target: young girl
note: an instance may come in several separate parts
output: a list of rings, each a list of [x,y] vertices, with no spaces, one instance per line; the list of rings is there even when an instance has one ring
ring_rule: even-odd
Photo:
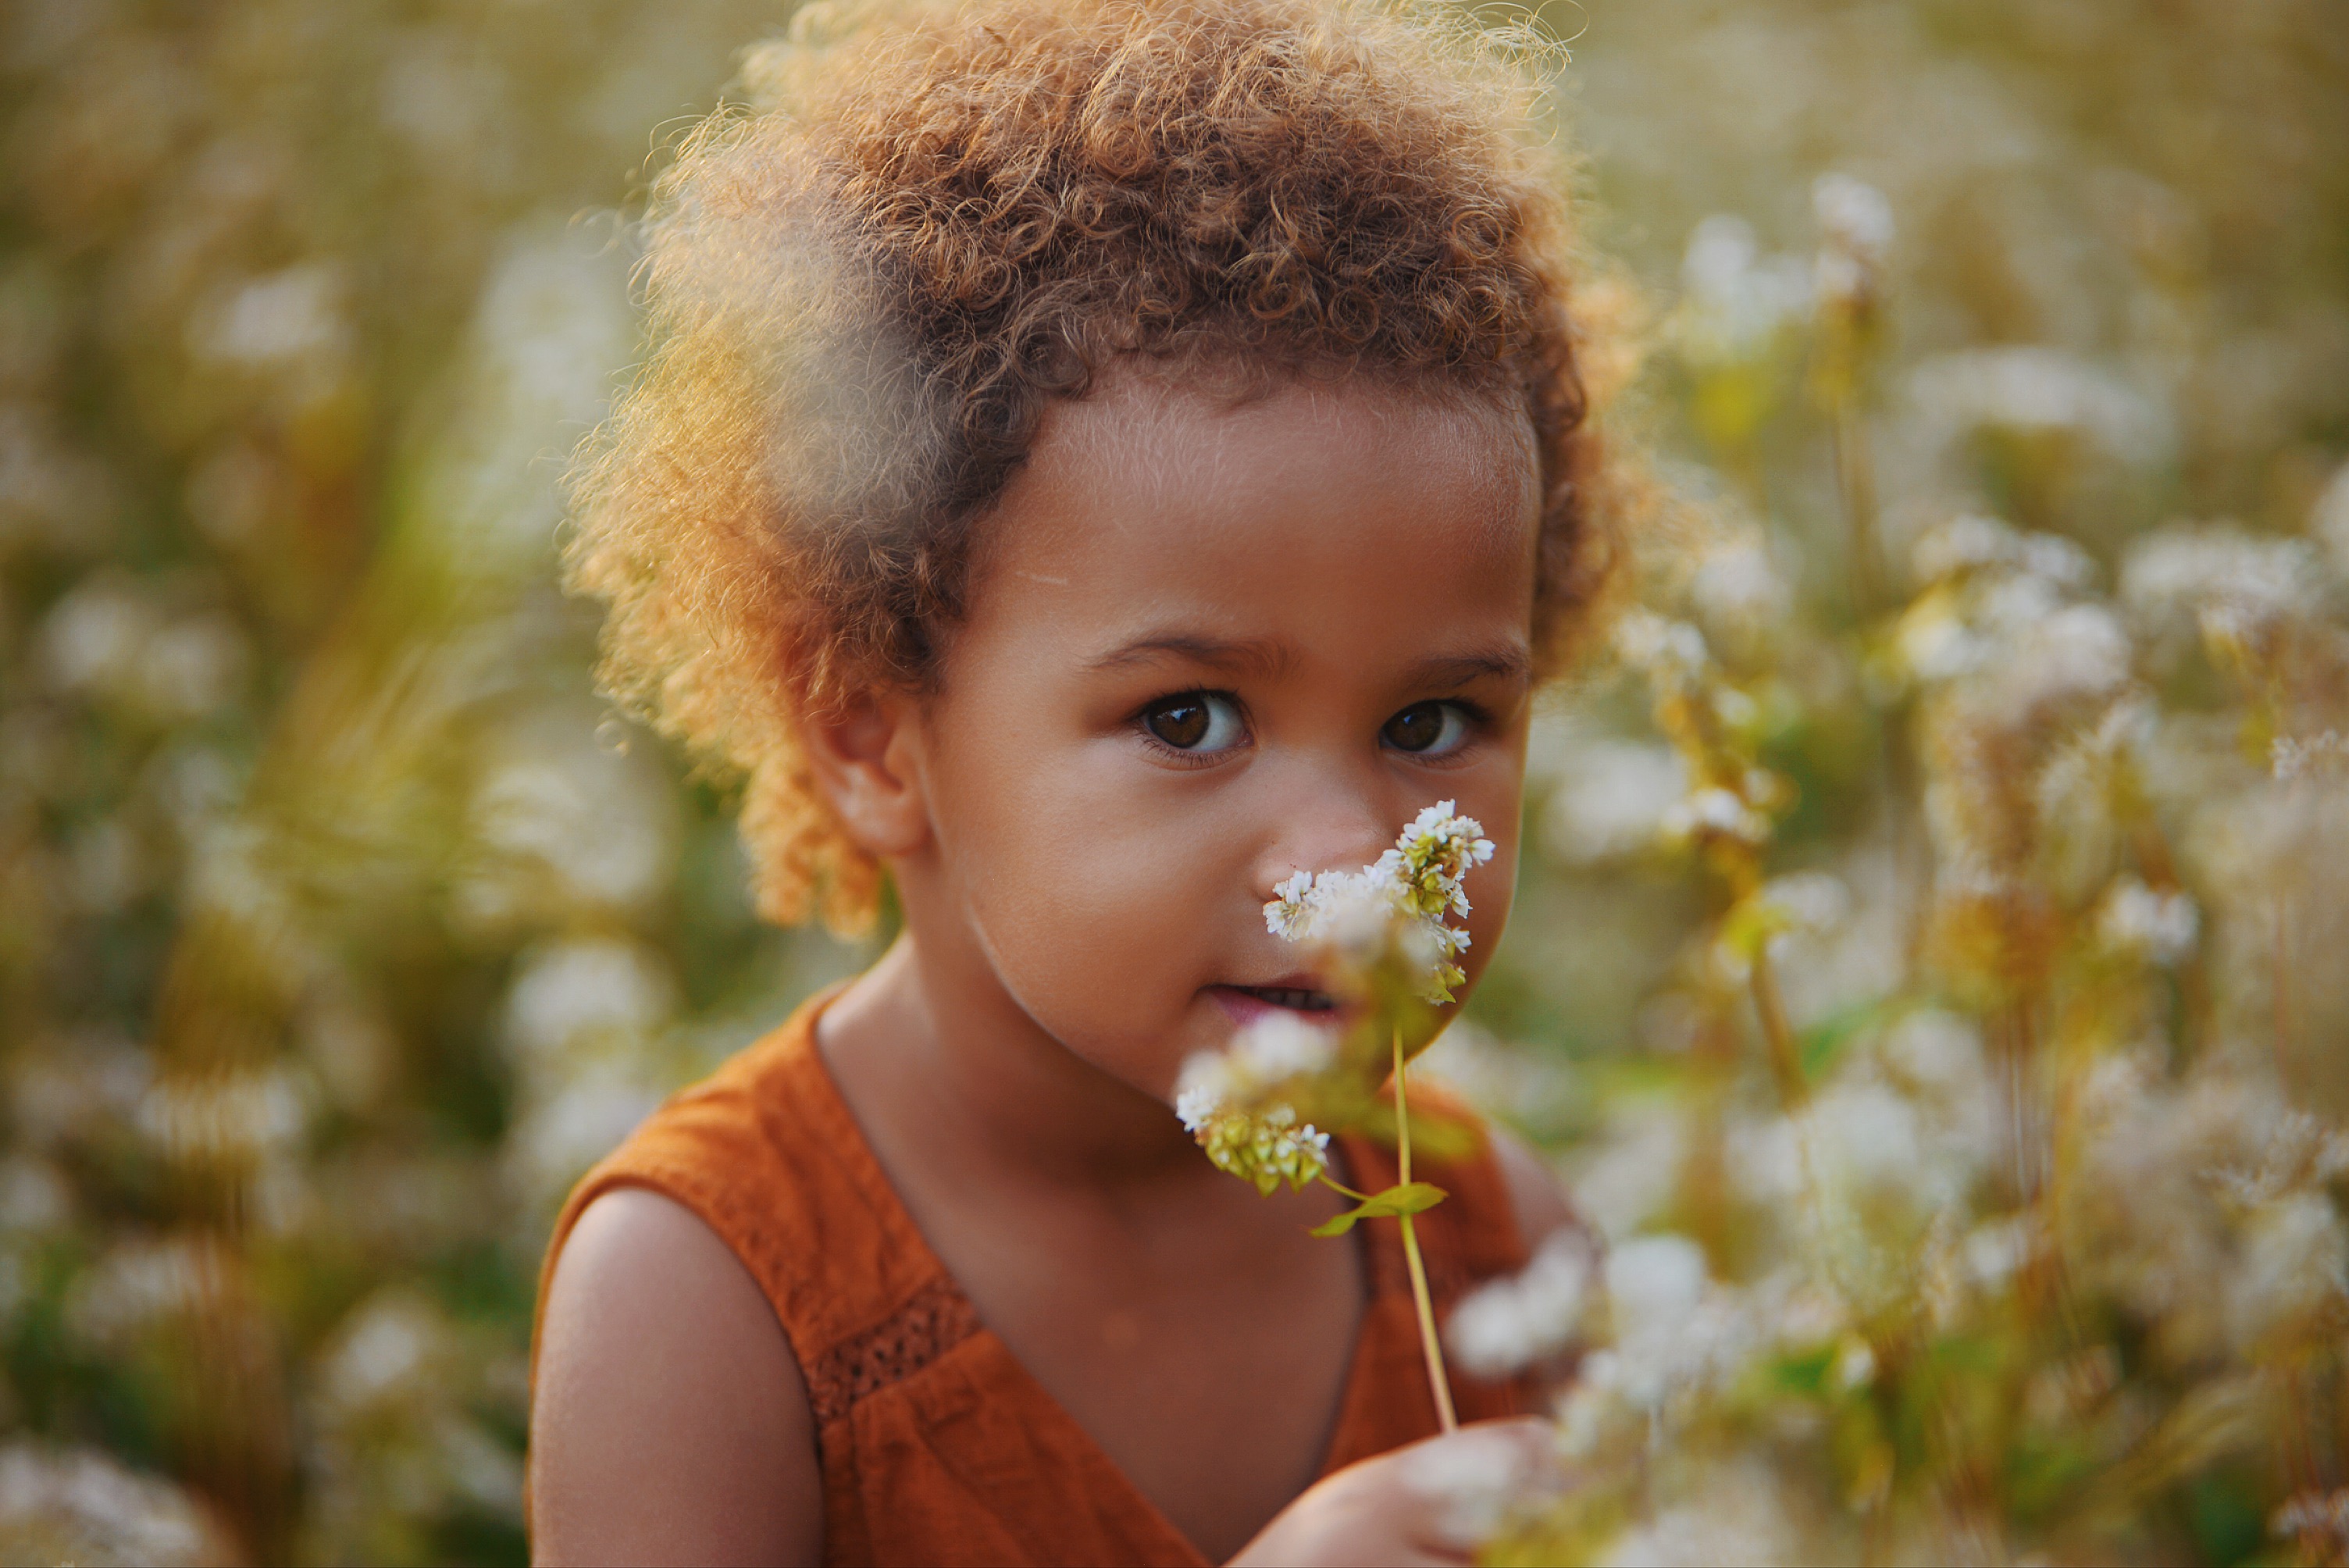
[[[1365,864],[1439,798],[1487,825],[1500,852],[1468,878],[1471,986],[1508,913],[1530,695],[1592,613],[1610,475],[1586,425],[1556,180],[1536,168],[1505,68],[1432,24],[1332,0],[1000,0],[794,40],[752,57],[750,79],[773,108],[718,117],[690,139],[657,194],[645,283],[656,347],[584,471],[574,551],[577,583],[610,603],[608,676],[667,729],[739,768],[764,912],[856,928],[892,889],[903,928],[883,959],[657,1113],[573,1194],[550,1248],[537,1335],[532,1460],[533,1550],[543,1562],[1112,1563],[1460,1561],[1472,1545],[1427,1478],[1542,1442],[1532,1390],[1454,1377],[1463,1431],[1441,1439],[1392,1220],[1312,1237],[1343,1204],[1323,1186],[1263,1196],[1210,1166],[1170,1107],[1182,1064],[1269,1014],[1330,1025],[1333,1004],[1261,913],[1293,872]],[[1537,1161],[1481,1130],[1459,1157],[1420,1169],[1451,1196],[1416,1222],[1437,1313],[1476,1282],[1512,1271],[1570,1214]],[[1330,1154],[1350,1186],[1392,1181],[1394,1150],[1347,1138]]]

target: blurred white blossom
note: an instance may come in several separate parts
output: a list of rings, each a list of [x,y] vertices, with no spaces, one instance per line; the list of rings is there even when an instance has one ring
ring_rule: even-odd
[[[1545,820],[1545,842],[1569,864],[1593,864],[1640,852],[1660,842],[1673,809],[1688,796],[1686,765],[1673,748],[1655,743],[1593,738],[1576,744],[1560,760],[1557,785],[1551,797]]]
[[[1481,1286],[1455,1305],[1444,1332],[1451,1352],[1464,1370],[1479,1377],[1502,1377],[1561,1353],[1577,1341],[1580,1333],[1582,1311],[1599,1265],[1593,1241],[1575,1227],[1547,1237],[1521,1274]]]
[[[2121,568],[2120,594],[2132,612],[2158,629],[2189,615],[2198,620],[2207,634],[2255,631],[2280,619],[2310,614],[2317,605],[2313,552],[2304,539],[2259,538],[2229,524],[2178,524],[2155,531],[2132,545]]]
[[[2170,965],[2192,951],[2199,927],[2199,913],[2192,898],[2181,891],[2158,892],[2132,875],[2118,880],[2107,894],[2098,916],[2097,933],[2107,944],[2118,950],[2140,954],[2150,963]]]
[[[2170,424],[2165,409],[2122,378],[2057,348],[2040,346],[2006,346],[1961,350],[1925,361],[1911,374],[1910,395],[1930,426],[1951,437],[1986,426],[2024,432],[2064,431],[2085,437],[2123,460],[2143,461],[2157,458],[2171,442]]]
[[[169,1565],[219,1562],[232,1550],[194,1499],[163,1478],[133,1472],[103,1452],[88,1449],[62,1449],[19,1439],[0,1448],[0,1555],[12,1562],[111,1563]]]
[[[1808,315],[1813,284],[1802,262],[1787,256],[1761,257],[1753,226],[1735,215],[1715,214],[1702,221],[1690,236],[1682,268],[1683,300],[1672,329],[1682,352],[1702,362],[1738,361],[1766,352],[1777,337]]]

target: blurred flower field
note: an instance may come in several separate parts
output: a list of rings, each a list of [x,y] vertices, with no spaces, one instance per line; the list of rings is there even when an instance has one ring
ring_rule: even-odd
[[[1530,1561],[2341,1561],[2349,1540],[2349,27],[2330,0],[1588,1],[1541,15],[1575,45],[1560,93],[1586,165],[1591,242],[1646,304],[1650,356],[1623,403],[1676,498],[1640,565],[1642,604],[1538,726],[1525,890],[1492,975],[1430,1063],[1557,1153],[1608,1253],[1558,1252],[1454,1319],[1454,1355],[1496,1365],[1589,1345],[1561,1428],[1578,1485],[1506,1513],[1498,1553]],[[633,355],[626,213],[662,136],[717,99],[735,49],[783,19],[774,5],[252,0],[208,8],[24,0],[0,13],[0,1546],[7,1560],[518,1561],[525,1353],[539,1248],[561,1192],[645,1110],[865,955],[751,919],[722,782],[697,779],[592,695],[593,618],[554,589],[562,468]]]

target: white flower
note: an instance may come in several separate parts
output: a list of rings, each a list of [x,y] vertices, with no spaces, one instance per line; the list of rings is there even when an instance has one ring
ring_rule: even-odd
[[[2014,531],[2002,521],[1976,513],[1962,513],[1927,531],[1917,542],[1912,552],[1912,565],[1919,581],[1930,583],[1971,571],[2012,564],[2020,551]]]
[[[1701,1563],[1710,1568],[1798,1563],[1806,1560],[1783,1500],[1790,1489],[1758,1459],[1747,1458],[1703,1466],[1701,1483],[1691,1488],[1698,1501],[1657,1510],[1651,1518],[1628,1527],[1592,1559],[1606,1568],[1672,1568]]]
[[[1709,653],[1702,632],[1688,623],[1671,620],[1644,609],[1629,611],[1618,621],[1613,635],[1614,648],[1625,663],[1656,679],[1687,683],[1702,676],[1710,665]]]
[[[267,1151],[289,1148],[300,1139],[307,1125],[309,1109],[302,1087],[282,1070],[243,1071],[208,1076],[170,1077],[156,1083],[139,1109],[140,1127],[173,1159],[245,1162]]]
[[[2337,766],[2349,759],[2349,740],[2335,730],[2330,729],[2304,739],[2281,736],[2272,740],[2271,751],[2272,776],[2279,781],[2290,781],[2328,765]]]
[[[1890,204],[1880,191],[1866,182],[1837,171],[1820,175],[1814,182],[1812,190],[1814,213],[1829,242],[1862,258],[1879,259],[1892,242],[1896,227]]]
[[[1917,543],[1911,559],[1919,579],[1930,583],[1971,573],[1994,569],[2023,573],[2065,589],[2084,588],[2094,573],[2093,561],[2076,544],[2057,535],[2037,532],[2019,534],[2002,521],[1978,514],[1965,512],[1928,531]]]
[[[1824,242],[1815,263],[1815,282],[1820,298],[1826,302],[1864,298],[1874,292],[1895,230],[1889,204],[1877,189],[1847,175],[1830,172],[1815,181],[1813,191],[1814,211],[1824,232]]]
[[[1428,999],[1448,1002],[1451,989],[1465,978],[1452,960],[1470,944],[1470,933],[1445,923],[1445,914],[1471,912],[1463,880],[1468,869],[1490,861],[1496,849],[1474,819],[1458,816],[1448,799],[1423,810],[1377,861],[1357,872],[1331,870],[1310,873],[1300,871],[1275,887],[1276,897],[1263,907],[1268,931],[1288,940],[1327,943],[1361,963],[1369,963],[1392,942],[1397,942],[1404,961],[1429,975]]]
[[[1562,858],[1574,864],[1591,864],[1635,852],[1653,843],[1661,837],[1671,804],[1687,795],[1687,767],[1677,752],[1666,746],[1597,739],[1569,755],[1547,810],[1546,841]]]
[[[1754,231],[1744,219],[1717,213],[1702,221],[1692,233],[1682,270],[1686,296],[1671,325],[1682,354],[1700,366],[1743,360],[1762,356],[1807,312],[1813,287],[1801,263],[1790,257],[1759,258]]]
[[[2302,1191],[2288,1194],[2255,1212],[2247,1226],[2240,1264],[2224,1279],[2229,1317],[2236,1346],[2247,1349],[2268,1333],[2315,1316],[2323,1307],[2337,1306],[2349,1292],[2349,1233],[2331,1199],[2319,1191]]]
[[[1335,1058],[1335,1045],[1329,1031],[1316,1027],[1287,1011],[1263,1016],[1241,1032],[1231,1047],[1231,1055],[1251,1073],[1265,1081],[1313,1075],[1328,1069]]]
[[[1412,1491],[1439,1505],[1431,1522],[1433,1533],[1445,1543],[1472,1553],[1490,1541],[1511,1516],[1550,1489],[1545,1483],[1552,1480],[1543,1440],[1538,1435],[1496,1427],[1470,1428],[1442,1442],[1413,1451],[1402,1472],[1403,1484]]]
[[[1195,1099],[1190,1107],[1201,1116],[1192,1133],[1216,1167],[1249,1181],[1267,1196],[1284,1182],[1298,1190],[1319,1178],[1326,1169],[1329,1136],[1308,1122],[1299,1127],[1295,1110],[1286,1104],[1276,1104],[1257,1115],[1220,1106],[1202,1111]]]
[[[1502,1377],[1559,1353],[1576,1339],[1595,1273],[1591,1243],[1579,1231],[1568,1229],[1547,1237],[1522,1274],[1482,1285],[1454,1306],[1445,1336],[1455,1358],[1464,1369],[1479,1377]]]
[[[1758,529],[1716,542],[1702,555],[1689,580],[1689,594],[1709,623],[1749,635],[1783,619],[1790,607],[1790,590],[1772,562]]]
[[[1689,839],[1702,832],[1714,832],[1756,845],[1767,841],[1770,833],[1769,819],[1747,805],[1737,794],[1716,786],[1695,791],[1666,810],[1662,821],[1663,831],[1673,839]]]
[[[1475,820],[1456,815],[1454,802],[1446,799],[1423,810],[1369,872],[1392,880],[1403,899],[1420,914],[1439,920],[1447,906],[1452,913],[1465,914],[1472,911],[1464,891],[1464,874],[1473,867],[1489,862],[1496,850]]]
[[[1637,1237],[1617,1245],[1609,1254],[1605,1271],[1606,1283],[1618,1314],[1637,1324],[1670,1326],[1691,1315],[1701,1302],[1709,1274],[1702,1250],[1689,1238],[1669,1233]]]
[[[17,1439],[0,1449],[0,1539],[9,1542],[12,1558],[21,1552],[43,1560],[176,1564],[219,1561],[235,1549],[218,1535],[204,1509],[170,1482],[127,1470],[97,1449],[59,1449],[28,1439]]]
[[[2172,525],[2147,537],[2130,550],[2121,573],[2120,595],[2134,612],[2158,624],[2190,613],[2200,619],[2207,632],[2220,633],[2261,625],[2281,617],[2311,614],[2317,606],[2313,551],[2305,540],[2256,537],[2230,525]]]
[[[2129,681],[2132,647],[2115,616],[2095,604],[2072,604],[2043,616],[2019,635],[1990,699],[1995,706],[2018,716],[2044,705],[2074,698],[2107,696]]]
[[[2141,954],[2152,964],[2166,965],[2178,962],[2192,950],[2199,932],[2199,917],[2194,900],[2182,891],[2157,892],[2134,876],[2126,876],[2116,881],[2104,901],[2096,927],[2101,939],[2113,949]]]
[[[1292,1015],[1278,1012],[1259,1019],[1239,1033],[1226,1051],[1195,1053],[1185,1062],[1178,1079],[1175,1109],[1183,1123],[1219,1167],[1254,1181],[1266,1192],[1284,1179],[1299,1185],[1320,1174],[1328,1140],[1309,1122],[1300,1128],[1291,1099],[1310,1078],[1335,1065],[1337,1044],[1330,1031],[1317,1028]]]
[[[1960,351],[1930,360],[1917,368],[1910,384],[1913,397],[1929,420],[1951,436],[1983,426],[2026,431],[2069,430],[2092,438],[2115,455],[2134,462],[2152,458],[2168,444],[2170,433],[2165,411],[2123,380],[2065,352],[2043,346],[2023,346]]]
[[[676,1009],[675,984],[658,956],[638,943],[613,937],[583,937],[556,942],[526,953],[508,996],[505,1018],[506,1035],[525,1070],[541,1071],[587,1047],[621,1042],[632,1044],[656,1031]]]
[[[2276,1512],[2270,1523],[2271,1532],[2280,1537],[2319,1533],[2337,1544],[2349,1544],[2349,1489],[2339,1489],[2329,1493],[2305,1492],[2293,1497]]]
[[[1196,1053],[1186,1060],[1178,1080],[1177,1110],[1192,1131],[1214,1110],[1227,1106],[1256,1108],[1281,1086],[1327,1071],[1336,1060],[1336,1044],[1331,1031],[1315,1026],[1285,1010],[1262,1016],[1240,1031],[1224,1051]]]
[[[1774,879],[1763,887],[1758,896],[1783,920],[1787,929],[1814,933],[1828,930],[1842,922],[1850,910],[1850,896],[1842,881],[1828,873],[1813,872],[1795,873]]]
[[[1966,1195],[1984,1151],[1967,1128],[1924,1116],[1916,1102],[1879,1082],[1835,1083],[1794,1114],[1733,1126],[1728,1141],[1729,1166],[1739,1189],[1759,1204],[1813,1204],[1830,1223],[1840,1223],[1846,1215],[1894,1202],[1910,1221],[1930,1215]]]
[[[1988,1079],[1985,1054],[1979,1028],[1961,1015],[1934,1008],[1921,1008],[1906,1014],[1888,1033],[1879,1053],[1890,1072],[1921,1097],[1937,1103],[1945,1114],[1961,1107],[1972,1107],[1986,1101]]]
[[[449,1327],[431,1300],[394,1285],[383,1289],[351,1311],[319,1359],[317,1396],[333,1417],[345,1417],[410,1396],[450,1357]]]

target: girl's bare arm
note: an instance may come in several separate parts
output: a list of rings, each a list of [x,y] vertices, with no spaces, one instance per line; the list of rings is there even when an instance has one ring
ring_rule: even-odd
[[[801,1374],[780,1325],[754,1280],[714,1233],[686,1208],[646,1190],[617,1190],[590,1204],[566,1243],[549,1288],[531,1421],[532,1551],[536,1563],[810,1563],[820,1559],[822,1496],[812,1419]]]

